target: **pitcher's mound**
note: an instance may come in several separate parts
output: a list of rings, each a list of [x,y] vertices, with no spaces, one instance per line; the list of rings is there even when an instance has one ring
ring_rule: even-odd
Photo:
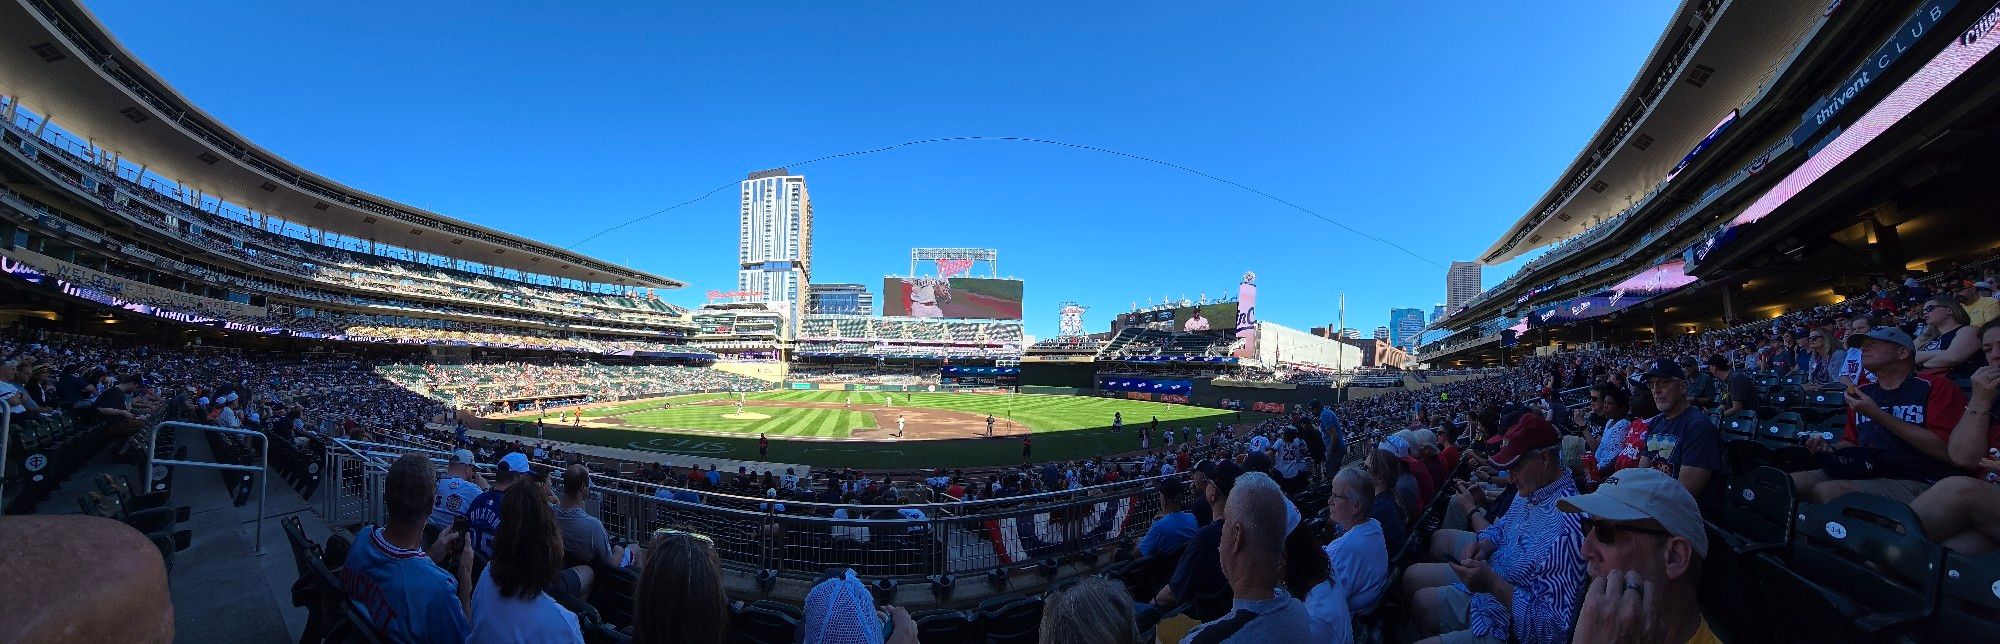
[[[771,418],[772,416],[765,414],[753,412],[741,412],[721,415],[722,418],[736,420],[763,420]]]

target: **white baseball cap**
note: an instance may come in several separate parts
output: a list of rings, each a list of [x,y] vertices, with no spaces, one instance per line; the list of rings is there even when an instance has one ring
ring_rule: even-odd
[[[530,468],[528,458],[523,454],[518,452],[514,452],[503,456],[499,463],[501,471],[505,472],[526,473],[530,472]]]
[[[454,452],[451,463],[456,464],[464,464],[469,465],[476,464],[475,455],[471,450],[465,449],[459,449]]]
[[[1698,556],[1706,556],[1708,544],[1704,525],[1696,500],[1679,481],[1655,469],[1634,467],[1617,471],[1604,480],[1593,493],[1558,499],[1557,506],[1565,512],[1584,513],[1612,522],[1627,522],[1651,519],[1660,524],[1668,533],[1689,540]]]

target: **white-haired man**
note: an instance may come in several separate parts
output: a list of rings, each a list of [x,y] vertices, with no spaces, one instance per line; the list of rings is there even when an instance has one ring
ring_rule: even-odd
[[[1221,618],[1201,624],[1180,640],[1184,644],[1215,644],[1237,642],[1298,642],[1309,637],[1309,618],[1303,604],[1283,590],[1283,574],[1287,501],[1276,482],[1259,471],[1240,476],[1225,505],[1219,550],[1223,573],[1233,592],[1232,610]]]

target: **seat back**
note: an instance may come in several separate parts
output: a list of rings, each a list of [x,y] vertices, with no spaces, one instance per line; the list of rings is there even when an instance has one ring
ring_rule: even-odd
[[[1974,556],[1948,551],[1943,562],[1945,572],[1939,594],[1939,605],[1932,635],[1942,638],[1947,637],[1969,642],[2000,642],[2000,553]]]
[[[1037,642],[1039,638],[1039,626],[1043,603],[1041,597],[1023,597],[1003,602],[996,607],[989,609],[983,607],[978,620],[983,625],[988,643],[1007,644],[1012,643],[1027,644]]]
[[[1772,407],[1780,409],[1785,409],[1802,404],[1805,398],[1805,394],[1801,386],[1797,384],[1784,384],[1773,388],[1770,393],[1769,400]]]
[[[1791,541],[1796,497],[1792,480],[1789,474],[1772,467],[1758,467],[1728,480],[1722,500],[1712,512],[1716,527],[1730,537],[1740,551],[1780,545]]]
[[[791,644],[801,621],[793,615],[765,606],[761,601],[741,606],[733,615],[731,627],[739,642],[755,644]]]
[[[1839,632],[1850,628],[1871,637],[1892,629],[1900,630],[1932,613],[1940,580],[1943,549],[1927,538],[1913,512],[1905,505],[1883,497],[1862,493],[1850,493],[1825,504],[1800,505],[1788,568],[1772,574],[1800,590],[1799,596],[1780,590],[1771,609],[1798,604],[1802,609],[1792,614],[1817,622],[1836,621],[1831,636],[1842,640],[1852,635]],[[1805,624],[1801,628],[1826,630],[1826,625]]]
[[[917,628],[918,640],[926,644],[969,644],[979,639],[978,624],[975,617],[959,611],[939,611],[921,615],[914,618]]]
[[[1772,455],[1769,447],[1755,440],[1741,439],[1732,439],[1725,442],[1723,448],[1726,466],[1730,472],[1746,472],[1770,464]]]
[[[1757,430],[1759,426],[1759,416],[1755,410],[1745,410],[1725,419],[1722,428],[1725,434],[1735,437],[1746,438],[1754,438],[1757,434]]]
[[[588,602],[599,612],[604,622],[621,629],[632,625],[638,575],[629,569],[609,566],[596,566],[594,572],[594,578]]]
[[[1778,414],[1768,423],[1764,427],[1764,432],[1760,438],[1785,444],[1797,442],[1799,433],[1805,429],[1805,423],[1801,415],[1795,411],[1786,411]]]

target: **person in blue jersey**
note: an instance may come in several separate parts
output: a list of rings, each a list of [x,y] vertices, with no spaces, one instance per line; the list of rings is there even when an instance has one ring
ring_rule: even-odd
[[[1318,408],[1317,427],[1322,434],[1326,443],[1327,453],[1324,463],[1329,479],[1337,473],[1345,459],[1345,429],[1338,415],[1333,409],[1333,405],[1323,405],[1318,401],[1314,401],[1314,406]]]
[[[583,642],[578,616],[558,603],[543,590],[556,581],[562,568],[563,548],[562,534],[546,492],[538,484],[515,484],[502,493],[500,529],[492,541],[493,557],[476,582],[470,608],[470,642],[503,643]]]
[[[477,470],[475,456],[470,450],[460,449],[454,452],[446,470],[447,476],[438,479],[434,504],[426,529],[426,536],[431,539],[450,526],[457,518],[465,516],[473,501],[490,485]]]
[[[500,504],[505,492],[528,475],[530,467],[526,456],[518,452],[513,452],[502,457],[498,464],[496,479],[491,488],[475,497],[467,509],[466,514],[469,520],[471,545],[477,554],[490,559],[492,555],[492,541],[501,529],[501,519]]]
[[[473,586],[471,581],[472,559],[461,532],[446,531],[433,545],[429,553],[419,547],[426,519],[431,509],[436,473],[431,461],[419,454],[405,454],[390,465],[384,487],[387,526],[362,528],[339,573],[344,592],[364,609],[367,626],[385,640],[395,642],[465,642],[469,632],[468,611]]]
[[[1198,528],[1194,515],[1183,508],[1184,485],[1178,478],[1167,477],[1160,480],[1156,487],[1161,499],[1160,514],[1137,545],[1136,550],[1138,556],[1148,556],[1173,550],[1192,539]]]

